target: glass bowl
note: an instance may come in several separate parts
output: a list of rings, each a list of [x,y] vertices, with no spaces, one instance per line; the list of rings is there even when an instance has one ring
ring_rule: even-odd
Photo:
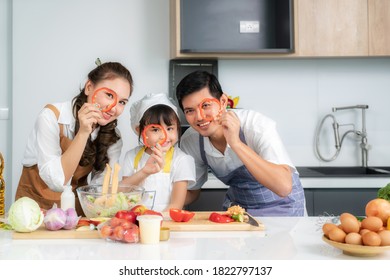
[[[116,194],[111,194],[111,187],[108,188],[107,194],[103,195],[102,192],[102,185],[90,185],[86,186],[77,188],[77,192],[80,203],[83,210],[85,214],[88,219],[100,217],[114,217],[116,213],[120,210],[129,210],[135,206],[143,203],[143,201],[145,190],[142,186],[133,186],[119,187]]]

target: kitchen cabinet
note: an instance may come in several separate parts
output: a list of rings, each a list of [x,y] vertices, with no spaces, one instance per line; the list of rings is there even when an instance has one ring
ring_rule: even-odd
[[[337,216],[344,212],[348,212],[358,216],[365,216],[365,205],[371,200],[377,197],[378,189],[372,188],[313,188],[311,189],[305,188],[306,208],[309,216],[320,216],[328,214]],[[186,209],[192,211],[221,211],[226,189],[202,189],[199,199],[186,207]]]
[[[384,0],[293,0],[294,19],[293,23],[294,53],[248,53],[244,52],[226,53],[203,53],[181,52],[181,31],[180,0],[171,0],[171,58],[220,58],[235,59],[258,58],[297,58],[320,57],[359,57],[390,56],[390,38],[387,33],[390,28],[390,1]]]
[[[291,55],[294,51],[293,0],[247,0],[243,1],[227,0],[188,1],[170,0],[171,59],[182,58],[253,58],[261,56],[272,57]]]
[[[199,198],[194,202],[189,205],[186,206],[186,209],[192,211],[221,211],[222,209],[222,204],[224,200],[226,189],[202,189]]]
[[[324,213],[337,216],[345,212],[347,212],[357,216],[365,216],[365,207],[368,202],[373,199],[377,197],[378,189],[369,188],[365,189],[335,188],[329,189],[305,189],[305,193],[311,193],[313,205],[313,212],[308,215],[313,216],[318,216],[326,214]]]
[[[390,56],[390,36],[388,36],[388,31],[390,28],[390,1],[386,0],[369,0],[369,6],[368,15],[369,23],[368,21],[369,31],[369,56]]]
[[[297,29],[298,37],[296,49],[297,56],[321,57],[326,56],[368,56],[368,21],[367,8],[368,0],[296,0],[297,8]]]
[[[198,200],[189,205],[186,206],[186,209],[192,211],[222,211],[222,204],[224,200],[226,189],[202,189]],[[305,190],[306,205],[307,211],[309,216],[312,216],[314,212],[314,207],[313,192]]]

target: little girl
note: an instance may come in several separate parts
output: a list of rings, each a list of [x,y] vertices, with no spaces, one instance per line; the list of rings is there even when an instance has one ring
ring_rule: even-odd
[[[178,115],[177,109],[164,93],[150,94],[138,101],[132,104],[130,111],[132,128],[139,138],[141,145],[127,152],[124,156],[122,185],[136,185],[143,186],[146,192],[144,205],[150,209],[157,211],[167,211],[171,208],[183,208],[185,201],[188,185],[195,182],[195,166],[194,159],[190,156],[184,153],[177,145],[180,133],[180,121]],[[156,141],[145,132],[145,127],[147,130],[151,127],[153,133],[157,134],[161,132],[159,141]]]

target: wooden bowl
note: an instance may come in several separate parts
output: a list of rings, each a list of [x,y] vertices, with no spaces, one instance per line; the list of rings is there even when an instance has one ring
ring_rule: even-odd
[[[323,235],[322,239],[327,243],[330,245],[343,251],[344,254],[347,255],[363,257],[368,257],[377,255],[383,253],[388,250],[390,250],[390,246],[372,246],[354,245],[345,243],[341,243],[330,240],[329,238],[324,235]]]

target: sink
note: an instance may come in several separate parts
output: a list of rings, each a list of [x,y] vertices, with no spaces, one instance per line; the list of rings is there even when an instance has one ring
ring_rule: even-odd
[[[297,167],[298,172],[299,172],[301,177],[390,177],[390,167],[371,167],[349,166],[339,166],[341,167],[333,166],[329,166],[325,167]]]

